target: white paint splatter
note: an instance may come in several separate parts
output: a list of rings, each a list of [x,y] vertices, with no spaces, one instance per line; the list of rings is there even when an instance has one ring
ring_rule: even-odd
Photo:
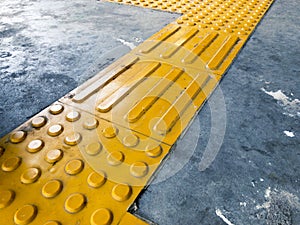
[[[281,101],[286,104],[288,103],[288,99],[290,99],[280,90],[279,90],[275,92],[271,91],[267,91],[263,88],[260,89],[265,92],[267,94],[271,96],[275,99]]]
[[[143,42],[143,39],[141,38],[135,37],[133,38],[135,42],[139,43]]]
[[[122,39],[118,38],[116,40],[120,42],[124,45],[130,48],[130,49],[134,49],[136,47],[134,43],[128,42]]]
[[[267,200],[270,196],[271,192],[271,187],[268,187],[265,191],[265,196],[264,196]]]
[[[261,205],[257,205],[256,208],[257,209],[266,209],[270,208],[271,204],[270,196],[271,194],[271,188],[269,187],[265,190],[265,194],[264,196],[267,201],[268,202],[266,202]]]
[[[280,191],[276,189],[273,190],[273,192],[269,186],[265,191],[265,196],[266,202],[261,205],[257,205],[256,208],[257,209],[265,209],[269,210],[270,206],[274,203],[271,202],[275,200],[273,199],[283,199],[287,200],[290,206],[297,209],[300,209],[300,204],[298,196],[295,195],[286,191]]]
[[[257,205],[256,208],[257,209],[266,209],[270,208],[270,202],[266,202],[261,205]]]
[[[220,209],[216,209],[216,211],[215,211],[217,216],[221,218],[227,225],[235,225],[229,221],[222,213]]]
[[[262,91],[271,96],[276,100],[277,100],[280,105],[282,105],[287,112],[282,113],[291,117],[297,116],[300,116],[300,100],[298,99],[292,99],[284,94],[281,90],[275,91],[276,92],[270,91],[268,91],[263,88],[261,88]],[[293,92],[292,94],[291,92],[291,96],[294,96]]]
[[[247,205],[247,203],[245,202],[240,202],[240,204],[239,202],[240,206],[246,207]]]
[[[291,137],[295,137],[295,134],[291,131],[289,131],[285,130],[284,133],[286,136]]]

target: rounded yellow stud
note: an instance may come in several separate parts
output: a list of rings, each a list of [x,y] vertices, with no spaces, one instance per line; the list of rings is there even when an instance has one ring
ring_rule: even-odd
[[[233,23],[232,22],[226,26],[228,27],[226,28],[232,29],[236,29],[238,27]]]
[[[179,11],[182,13],[186,13],[188,10],[184,8]]]
[[[215,12],[219,13],[217,14],[220,15],[224,14],[224,9],[220,8],[217,8]]]
[[[51,180],[49,181],[43,186],[42,191],[42,195],[46,198],[52,198],[57,196],[61,191],[63,187],[62,182],[58,180]]]
[[[42,225],[61,225],[61,223],[57,221],[55,221],[51,220],[53,221],[48,221]]]
[[[204,19],[206,16],[201,13],[195,17],[198,18],[200,20]]]
[[[1,168],[3,169],[1,170],[8,172],[16,170],[20,165],[22,160],[21,159],[20,157],[13,157],[6,159],[2,164]]]
[[[204,4],[203,2],[199,4],[201,5],[199,7],[203,9],[206,8],[205,2]]]
[[[130,172],[132,176],[133,174],[133,176],[138,178],[143,177],[146,175],[147,175],[148,171],[148,165],[144,162],[137,162],[133,163],[130,167]]]
[[[212,27],[211,25],[211,29],[216,31],[220,30],[220,27],[218,26],[213,25]]]
[[[98,172],[93,172],[91,173],[90,173],[87,179],[88,185],[94,188],[98,188],[102,186],[106,181],[106,177],[104,173],[103,172],[99,173],[101,172],[96,173]]]
[[[4,208],[10,205],[14,199],[15,195],[15,193],[11,190],[2,190],[4,191],[0,191],[0,209]]]
[[[179,9],[183,7],[180,5],[176,5],[171,7],[171,11],[175,12],[175,11],[179,10],[181,10]]]
[[[72,146],[77,145],[79,142],[80,144],[80,142],[82,138],[80,134],[80,133],[75,132],[73,133],[72,133],[66,136],[64,140],[65,144]]]
[[[187,24],[188,26],[192,26],[196,25],[195,22],[191,21],[188,21]]]
[[[212,22],[210,18],[208,18],[202,21],[206,24],[212,24]]]
[[[83,127],[86,129],[91,130],[97,128],[99,123],[97,119],[93,118],[91,118],[87,119],[83,124]]]
[[[201,28],[207,28],[207,25],[203,23],[198,26]]]
[[[72,122],[76,121],[80,119],[80,113],[77,111],[73,111],[69,112],[66,116],[66,120],[70,122]]]
[[[191,20],[196,23],[201,21],[200,20],[198,17],[197,17],[195,17]]]
[[[45,117],[39,116],[41,117],[37,117],[32,120],[31,123],[34,128],[38,128],[43,127],[46,123],[47,121]]]
[[[126,184],[118,184],[114,186],[112,190],[112,196],[115,200],[120,201],[124,201],[130,198],[131,194],[132,194],[132,190],[130,186]]]
[[[103,135],[107,138],[113,138],[118,134],[118,130],[117,128],[113,126],[110,126],[108,127],[103,130],[102,131]]]
[[[224,32],[228,33],[232,33],[233,31],[233,30],[229,28],[225,28],[224,31]]]
[[[224,21],[223,20],[219,20],[215,22],[215,25],[218,26],[224,26]]]
[[[185,21],[189,19],[187,15],[184,15],[180,18]]]
[[[88,144],[85,148],[85,150],[88,155],[95,156],[95,155],[99,154],[102,148],[102,147],[101,143],[97,142],[95,142]]]
[[[162,151],[162,147],[160,145],[155,147],[151,147],[151,145],[149,145],[148,147],[147,145],[146,152],[145,150],[146,155],[150,157],[155,158],[161,155]]]
[[[210,5],[209,8],[209,10],[214,11],[216,8],[216,6],[212,5]]]
[[[41,150],[44,146],[44,142],[42,140],[36,139],[37,140],[32,140],[27,146],[27,151],[31,153],[35,153]]]
[[[17,132],[13,132],[10,136],[10,140],[11,142],[17,144],[15,143],[19,143],[26,139],[27,133],[24,131],[15,131]]]
[[[33,221],[35,218],[37,214],[37,210],[36,206],[32,205],[24,205],[24,206],[17,210],[17,211],[14,216],[14,222],[18,225],[26,225]]]
[[[62,150],[58,149],[52,149],[54,150],[49,150],[46,155],[45,158],[46,161],[50,163],[54,163],[62,159],[63,155],[63,154]]]
[[[189,17],[193,17],[194,16],[193,13],[187,13],[188,18]]]
[[[123,138],[123,144],[127,147],[135,147],[139,142],[139,138],[138,136],[134,134],[131,134]]]
[[[57,125],[53,125],[47,129],[49,130],[47,131],[48,135],[53,136],[53,137],[56,136],[60,135],[63,131],[63,126],[59,124],[55,124]]]
[[[83,194],[79,193],[76,193],[72,194],[66,199],[65,204],[65,210],[70,213],[76,213],[83,209],[86,203],[86,198]]]
[[[111,224],[113,219],[113,215],[111,211],[105,208],[100,208],[93,212],[92,217],[91,215],[90,221],[91,225],[109,225]]]
[[[183,20],[179,19],[175,22],[177,22],[177,24],[183,24]]]
[[[123,153],[119,151],[117,151],[110,153],[107,157],[108,163],[113,166],[116,166],[120,164],[124,161],[124,155]]]
[[[21,182],[25,184],[28,184],[36,182],[39,178],[41,174],[41,173],[40,169],[36,168],[32,167],[34,168],[29,168],[24,171],[21,176]]]
[[[247,35],[247,32],[246,31],[241,29],[241,31],[240,29],[237,33],[240,35]]]
[[[59,104],[54,104],[56,105],[52,105],[49,110],[50,113],[54,115],[60,114],[64,109],[64,107],[63,106]]]
[[[83,170],[84,166],[84,164],[81,160],[77,159],[75,159],[70,161],[66,164],[65,168],[65,172],[70,175],[75,175],[79,173]]]

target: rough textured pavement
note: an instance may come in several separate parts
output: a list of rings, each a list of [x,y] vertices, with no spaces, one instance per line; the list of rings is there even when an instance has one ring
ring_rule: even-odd
[[[5,0],[0,3],[0,92],[1,99],[0,110],[1,115],[0,130],[1,137],[23,122],[91,77],[124,54],[130,51],[130,48],[142,42],[169,23],[175,20],[179,15],[131,7],[126,7],[115,4],[86,0],[65,1],[59,0]]]
[[[226,131],[222,146],[216,158],[207,170],[199,172],[199,163],[209,141],[211,125],[210,104],[205,105],[185,136],[180,140],[155,181],[140,197],[136,213],[161,225],[185,224],[190,225],[258,224],[277,225],[300,225],[300,88],[300,31],[300,19],[297,0],[286,1],[277,0],[237,58],[220,85],[226,103],[225,114],[220,115],[226,122]],[[145,39],[179,15],[91,1],[22,1],[5,1],[0,2],[0,79],[1,112],[0,137],[72,89],[119,56],[129,51],[121,42],[129,46]],[[215,93],[209,101],[213,103],[218,97]],[[195,139],[198,143],[195,147]]]

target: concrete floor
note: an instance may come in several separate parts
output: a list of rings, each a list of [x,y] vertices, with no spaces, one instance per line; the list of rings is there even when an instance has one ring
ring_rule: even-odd
[[[210,138],[212,124],[210,107],[217,103],[219,96],[215,93],[210,100],[210,104],[205,104],[188,132],[180,140],[155,180],[139,198],[137,214],[161,225],[185,224],[190,225],[262,224],[273,225],[300,225],[300,88],[300,31],[300,19],[297,0],[284,1],[277,0],[237,58],[220,85],[226,107],[218,119],[226,121],[226,132],[217,156],[207,170],[199,171],[199,164]],[[0,85],[1,107],[0,137],[78,85],[119,56],[129,51],[118,39],[137,44],[175,19],[178,15],[137,8],[90,1],[77,0],[70,2],[41,0],[37,1],[10,1],[6,0],[1,2],[0,15]],[[198,139],[197,145],[192,144]]]
[[[197,148],[185,166],[175,175],[164,181],[157,184],[150,185],[140,199],[137,213],[143,217],[148,218],[160,224],[184,224],[193,225],[197,224],[206,225],[240,224],[247,225],[258,224],[277,225],[300,224],[300,88],[300,31],[300,17],[297,10],[297,0],[287,2],[279,0],[275,2],[222,81],[220,87],[224,95],[226,107],[226,132],[222,146],[215,160],[208,169],[203,172],[199,172],[199,163],[208,142],[211,125],[211,117],[209,103],[204,106],[197,117],[200,128],[200,137]],[[182,146],[192,145],[194,138],[189,136],[192,132],[182,139]],[[171,167],[176,168],[176,163],[170,164],[168,162],[161,172],[172,171]],[[179,154],[172,154],[169,161],[175,158],[184,158]],[[217,96],[213,95],[211,101],[215,101]],[[175,152],[182,150],[176,147]]]

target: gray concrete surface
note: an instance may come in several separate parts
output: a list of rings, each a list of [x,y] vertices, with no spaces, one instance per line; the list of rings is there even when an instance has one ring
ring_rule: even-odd
[[[73,1],[53,0],[5,0],[0,2],[0,103],[0,136],[4,135],[32,116],[76,87],[121,56],[130,51],[130,48],[142,42],[149,37],[177,18],[178,14],[167,13],[133,7],[126,7],[116,4],[91,0],[77,0]]]
[[[300,76],[300,27],[299,4],[297,0],[289,1],[277,0],[244,48],[220,84],[225,99],[227,123],[226,132],[222,146],[215,160],[207,170],[199,172],[199,164],[209,138],[211,123],[210,109],[208,103],[204,106],[197,117],[200,127],[200,136],[197,148],[188,162],[177,174],[162,182],[150,185],[140,198],[138,203],[139,207],[138,214],[162,225],[173,224],[200,225],[223,225],[227,224],[242,225],[264,224],[271,225],[300,225],[300,219]],[[176,163],[167,163],[174,158],[179,160],[185,157],[178,153],[182,150],[177,147],[160,173],[176,168]],[[186,134],[182,141],[181,146],[191,145],[194,140],[192,132]],[[294,137],[287,136],[284,131],[294,132],[286,134]],[[215,94],[210,101],[215,101]],[[220,217],[220,212],[226,219]],[[279,89],[284,95],[280,94]]]
[[[155,180],[139,198],[136,214],[162,225],[212,225],[249,225],[256,224],[279,225],[300,225],[300,219],[300,137],[300,88],[299,76],[300,72],[300,20],[297,0],[284,1],[277,0],[232,66],[220,85],[226,104],[226,131],[222,146],[216,158],[207,170],[199,172],[199,163],[209,141],[211,125],[211,113],[208,103],[203,107],[190,129],[177,145]],[[0,94],[1,98],[0,113],[0,137],[78,85],[119,56],[129,51],[118,39],[137,44],[179,15],[91,1],[76,0],[71,2],[42,0],[34,1],[11,1],[5,0],[0,3]],[[218,96],[214,94],[211,99],[213,103]],[[190,147],[189,154],[182,150]],[[195,137],[199,144],[193,146]]]

